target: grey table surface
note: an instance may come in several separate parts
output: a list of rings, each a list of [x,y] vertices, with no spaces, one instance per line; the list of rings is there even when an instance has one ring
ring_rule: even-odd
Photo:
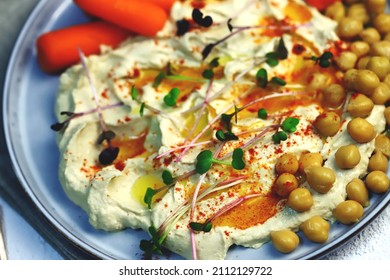
[[[8,209],[5,214],[10,213],[12,218],[5,219],[5,226],[8,232],[15,233],[7,238],[8,247],[19,251],[13,255],[19,259],[44,259],[51,258],[79,259],[90,258],[89,254],[72,249],[72,244],[53,229],[45,218],[37,213],[31,214],[24,210],[27,203],[31,210],[35,206],[28,198],[21,187],[16,182],[14,177],[11,181],[5,178],[3,174],[9,174],[12,170],[9,165],[9,160],[4,141],[3,129],[1,124],[0,138],[0,204]],[[325,259],[355,259],[378,260],[390,260],[390,207],[387,207],[375,220],[350,241],[328,255]],[[3,93],[3,85],[8,61],[19,32],[30,13],[39,0],[0,0],[0,92]],[[19,239],[22,235],[17,233],[27,232],[31,241],[27,242]],[[5,191],[10,187],[15,188],[13,192]],[[17,246],[21,241],[24,246]]]

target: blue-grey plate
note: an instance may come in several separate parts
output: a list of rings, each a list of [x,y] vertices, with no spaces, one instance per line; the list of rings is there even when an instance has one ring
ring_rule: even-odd
[[[7,144],[17,176],[25,189],[39,208],[58,230],[83,249],[102,259],[142,259],[142,253],[138,248],[140,239],[149,238],[145,232],[130,229],[118,232],[109,233],[96,230],[89,224],[87,215],[67,198],[58,180],[58,173],[59,153],[55,143],[55,133],[50,129],[50,125],[56,121],[54,114],[54,104],[59,77],[45,74],[41,71],[37,63],[35,44],[36,39],[41,33],[89,20],[70,0],[42,0],[36,7],[26,23],[18,39],[11,58],[6,77],[3,105],[3,119]],[[277,252],[270,243],[258,249],[252,249],[237,247],[232,248],[228,254],[227,259],[308,259],[319,258],[345,242],[357,233],[381,212],[387,205],[390,200],[390,192],[380,196],[372,195],[370,207],[366,208],[363,219],[358,223],[348,227],[337,223],[332,226],[329,241],[324,244],[315,244],[302,237],[300,247],[292,253],[286,255]],[[181,259],[173,254],[168,259]]]

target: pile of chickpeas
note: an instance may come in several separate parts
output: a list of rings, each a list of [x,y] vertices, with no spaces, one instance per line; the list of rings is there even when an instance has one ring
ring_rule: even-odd
[[[347,123],[347,130],[350,136],[356,143],[343,146],[338,149],[334,155],[337,167],[341,169],[351,169],[358,165],[362,158],[357,145],[375,141],[375,150],[370,158],[366,176],[362,178],[356,178],[347,184],[346,188],[347,198],[334,209],[333,215],[336,220],[343,224],[357,223],[363,215],[365,207],[369,206],[369,192],[383,194],[389,190],[390,182],[387,173],[390,154],[390,138],[384,134],[377,134],[373,125],[366,120],[376,104],[386,106],[384,117],[388,126],[390,126],[390,96],[390,14],[385,14],[386,0],[344,0],[333,4],[324,11],[325,15],[338,22],[337,34],[346,46],[345,50],[335,56],[333,61],[337,70],[338,83],[309,85],[322,93],[323,104],[328,110],[318,116],[313,125],[323,137],[334,136],[339,130],[342,124],[340,109],[345,109],[352,119]],[[287,200],[287,206],[298,212],[308,211],[313,206],[313,199],[311,193],[308,189],[300,186],[304,179],[314,191],[323,194],[328,192],[337,179],[333,170],[323,166],[323,159],[320,153],[312,153],[308,152],[297,156],[290,153],[283,154],[277,161],[275,167],[277,177],[274,187],[276,193]],[[300,229],[308,240],[313,242],[322,243],[328,240],[330,225],[328,221],[319,216],[315,216],[302,223]],[[276,249],[284,253],[288,253],[294,250],[300,243],[299,237],[294,231],[287,229],[271,233],[271,239]],[[325,75],[320,72],[316,75]],[[328,79],[316,79],[324,81]]]

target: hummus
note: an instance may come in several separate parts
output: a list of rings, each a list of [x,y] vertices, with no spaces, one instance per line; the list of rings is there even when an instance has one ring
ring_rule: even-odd
[[[73,118],[58,135],[58,146],[61,152],[59,175],[62,186],[70,199],[88,213],[90,222],[95,228],[110,231],[128,228],[141,229],[153,234],[153,228],[157,229],[163,246],[185,258],[192,258],[195,250],[198,259],[223,259],[233,244],[256,248],[269,241],[270,232],[286,229],[298,230],[300,224],[309,218],[318,215],[332,222],[332,210],[346,198],[346,183],[366,174],[369,159],[375,148],[374,141],[357,145],[361,155],[360,163],[352,169],[339,169],[335,162],[335,153],[339,147],[355,142],[348,133],[347,125],[351,117],[343,106],[335,109],[341,116],[342,124],[337,134],[331,137],[323,137],[313,125],[317,116],[329,109],[321,105],[321,91],[323,86],[338,82],[339,78],[335,67],[322,68],[312,59],[337,46],[343,48],[335,34],[336,23],[300,1],[251,1],[230,0],[226,1],[209,1],[202,10],[203,14],[212,16],[214,23],[210,28],[195,26],[180,36],[176,36],[176,22],[185,19],[190,21],[193,8],[189,1],[175,3],[172,9],[170,20],[155,38],[132,37],[115,50],[102,48],[102,55],[87,57],[86,64],[98,94],[96,102],[82,66],[77,64],[61,75],[56,105],[56,113],[60,122],[66,118],[61,112],[90,112]],[[305,180],[300,178],[300,187],[309,189],[315,203],[308,211],[298,212],[286,206],[286,198],[278,196],[273,190],[276,178],[275,163],[282,154],[291,153],[299,157],[307,151],[321,153],[326,167],[334,169],[336,180],[329,192],[322,194],[313,190]],[[99,155],[109,142],[96,143],[102,132],[102,119],[108,130],[116,134],[109,144],[119,148],[119,154],[111,164],[99,163]],[[385,129],[384,106],[376,105],[367,119],[379,134]],[[207,149],[223,163],[214,162],[204,174],[196,169],[199,154]],[[277,142],[273,137],[281,128],[281,123],[288,118],[300,120],[292,132],[286,133],[287,139]],[[266,62],[267,54],[274,52],[283,43],[288,58],[279,59],[276,66]],[[233,26],[233,32],[243,27],[248,27],[215,46],[206,57],[202,53],[207,45],[213,44],[230,33],[227,22]],[[232,168],[232,151],[238,148],[243,151],[244,168]],[[231,141],[219,141],[216,136],[218,129],[226,132],[228,125],[230,130],[239,139]],[[188,226],[193,222],[201,224],[213,217],[211,231],[197,231]],[[174,87],[180,91],[172,106],[163,101]],[[268,85],[259,87],[257,76],[261,67],[266,71]],[[154,195],[150,207],[143,201],[148,188],[161,191]],[[162,177],[164,170],[173,176],[173,183],[167,188]],[[227,126],[221,119],[223,113],[233,115]],[[258,110],[264,108],[269,116],[259,119]],[[156,77],[162,72],[164,76],[156,86]],[[227,211],[240,197],[245,199]],[[203,75],[205,70],[212,71],[213,77]],[[279,83],[271,83],[271,77],[280,78]],[[101,120],[95,108],[101,111]]]

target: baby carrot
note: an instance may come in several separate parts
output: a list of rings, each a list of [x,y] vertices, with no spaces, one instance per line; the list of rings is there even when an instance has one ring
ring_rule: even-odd
[[[176,0],[144,0],[147,2],[155,4],[161,7],[168,13],[169,13],[171,8],[173,4]]]
[[[85,12],[120,26],[136,33],[147,36],[154,36],[157,32],[163,28],[168,17],[167,12],[161,7],[147,1],[131,0],[73,0]]]
[[[70,66],[79,62],[79,57],[78,48],[81,48],[83,52],[87,55],[100,53],[100,45],[106,45],[115,47],[130,35],[130,32],[127,30],[107,22],[97,21],[73,26],[45,33],[38,37],[36,44],[37,48],[38,63],[45,72],[54,74]]]

